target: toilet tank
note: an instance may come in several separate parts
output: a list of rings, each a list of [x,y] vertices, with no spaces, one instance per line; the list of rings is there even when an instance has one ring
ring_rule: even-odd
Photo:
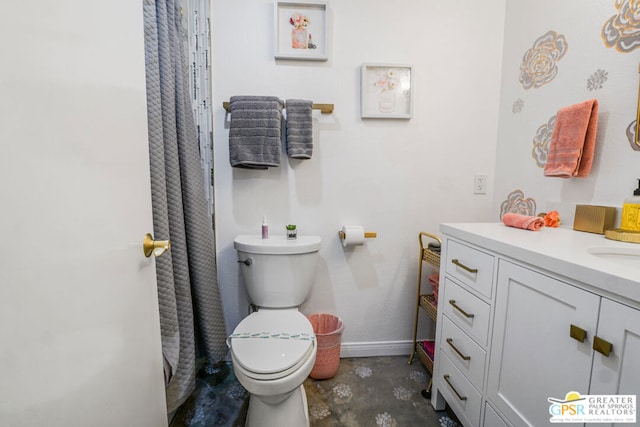
[[[274,308],[285,308],[298,307],[308,298],[314,281],[321,241],[320,236],[299,236],[291,241],[284,236],[273,236],[263,240],[260,235],[239,235],[234,241],[234,246],[238,253],[238,259],[244,284],[251,302],[259,307]]]

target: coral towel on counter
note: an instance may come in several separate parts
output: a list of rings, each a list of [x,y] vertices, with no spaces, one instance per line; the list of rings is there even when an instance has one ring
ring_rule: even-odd
[[[523,215],[515,213],[505,213],[502,217],[502,222],[506,225],[512,227],[530,230],[537,231],[544,227],[544,220],[542,217],[532,216]]]

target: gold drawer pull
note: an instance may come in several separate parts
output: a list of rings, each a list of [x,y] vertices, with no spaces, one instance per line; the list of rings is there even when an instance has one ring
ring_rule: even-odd
[[[470,273],[477,273],[479,269],[471,268],[463,264],[457,259],[452,259],[452,261],[451,262],[457,266],[469,272]]]
[[[467,361],[471,359],[471,357],[469,356],[464,355],[453,343],[453,339],[451,338],[447,338],[446,341],[452,348],[463,360]]]
[[[585,338],[586,340],[587,331],[575,325],[571,324],[570,327],[570,336],[580,342],[584,342]]]
[[[594,339],[592,348],[607,357],[609,357],[609,355],[612,350],[613,345],[605,340],[604,340],[597,336],[594,336]]]
[[[449,380],[450,376],[445,374],[443,377],[447,383],[456,395],[457,396],[459,400],[463,401],[467,400],[467,397],[465,396],[460,395],[459,393],[451,383]]]
[[[455,300],[451,299],[450,301],[449,299],[449,304],[451,305],[466,317],[469,318],[473,318],[474,316],[474,314],[472,314],[468,313],[461,308],[457,305]]]

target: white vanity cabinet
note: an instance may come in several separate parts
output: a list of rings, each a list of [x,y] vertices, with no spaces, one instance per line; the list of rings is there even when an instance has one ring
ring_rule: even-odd
[[[549,424],[549,397],[563,400],[567,392],[574,391],[586,395],[589,388],[590,375],[593,352],[591,348],[592,340],[596,332],[600,297],[547,276],[504,260],[499,261],[495,317],[491,347],[487,394],[492,403],[515,425],[543,426]],[[569,333],[573,324],[574,335],[586,334],[573,339]]]
[[[583,395],[640,395],[640,265],[628,267],[590,255],[588,248],[622,248],[627,251],[630,245],[606,240],[602,236],[565,229],[544,229],[540,232],[511,229],[501,224],[443,224],[443,264],[441,268],[441,292],[445,297],[440,300],[432,399],[433,406],[442,410],[446,401],[465,426],[551,426],[548,398],[563,399],[568,392],[575,391]],[[464,313],[452,305],[451,299]]]

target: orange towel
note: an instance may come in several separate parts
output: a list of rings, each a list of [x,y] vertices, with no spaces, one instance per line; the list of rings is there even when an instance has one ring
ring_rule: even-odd
[[[535,216],[531,216],[523,215],[515,213],[505,213],[502,217],[502,222],[506,225],[512,227],[525,229],[535,231],[537,231],[544,227],[544,222],[543,218]]]
[[[595,98],[563,108],[558,111],[547,160],[544,170],[544,176],[569,178],[570,177],[587,177],[592,167],[596,140],[598,113],[598,102]]]

